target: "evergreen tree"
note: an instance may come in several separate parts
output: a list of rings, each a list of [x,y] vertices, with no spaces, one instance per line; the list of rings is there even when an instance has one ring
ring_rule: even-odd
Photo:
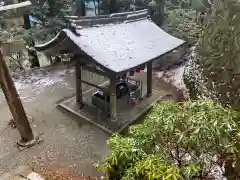
[[[240,18],[240,2],[237,0],[217,0],[215,3],[208,21],[197,44],[188,67],[186,69],[184,77],[185,83],[189,88],[190,96],[193,98],[210,98],[220,102],[224,105],[236,108],[240,108],[240,57],[239,50],[240,34],[239,36],[240,28],[239,22]]]
[[[43,0],[39,1],[35,0],[31,2],[33,3],[33,5],[32,12],[31,10],[30,15],[34,21],[36,25],[31,27],[32,28],[27,31],[27,33],[25,33],[23,38],[26,40],[27,44],[28,54],[34,54],[34,55],[30,57],[34,57],[34,58],[30,58],[30,62],[38,62],[33,59],[36,58],[37,57],[35,49],[33,48],[35,44],[42,43],[48,41],[54,37],[60,30],[66,27],[71,28],[74,32],[74,28],[71,27],[71,25],[68,20],[65,16],[74,14],[73,13],[73,5],[74,3],[70,0]],[[40,64],[32,63],[31,63],[33,67]]]

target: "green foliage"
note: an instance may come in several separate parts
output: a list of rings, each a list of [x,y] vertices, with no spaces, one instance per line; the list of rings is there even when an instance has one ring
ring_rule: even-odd
[[[115,135],[110,138],[108,142],[109,146],[113,153],[101,164],[97,165],[97,168],[102,171],[109,174],[109,178],[112,179],[132,180],[137,179],[141,180],[141,179],[145,180],[146,179],[153,180],[157,179],[162,178],[170,179],[170,176],[175,176],[176,178],[180,176],[177,168],[172,164],[168,166],[164,159],[160,157],[153,154],[148,154],[141,149],[134,138],[124,138],[119,135]]]
[[[199,21],[202,17],[198,16],[199,12],[207,12],[209,7],[209,5],[208,0],[166,0],[165,3],[165,15],[164,19],[163,28],[169,33],[181,39],[183,39],[190,43],[194,43],[197,41],[202,30],[202,26],[199,22]]]
[[[45,42],[49,40],[55,36],[60,30],[68,25],[68,20],[64,17],[73,13],[73,4],[71,0],[46,0],[44,1],[38,1],[34,3],[34,6],[30,14],[39,21],[39,24],[28,31],[29,32],[25,35],[25,39],[29,42],[31,42],[31,38],[34,38],[35,41],[40,42]]]
[[[186,74],[186,84],[188,84],[192,98],[210,98],[218,101],[225,106],[230,106],[236,108],[240,108],[240,59],[239,48],[240,34],[239,36],[240,28],[239,22],[240,18],[240,3],[236,0],[229,0],[225,1],[221,0],[215,7],[204,29],[197,45],[195,49],[193,59]]]
[[[112,1],[106,0],[102,0],[100,3],[100,8],[101,14],[108,14],[122,12],[130,11],[130,3],[131,5],[133,1],[131,0],[110,0]]]
[[[0,28],[1,33],[0,34],[0,41],[6,42],[4,41],[18,40],[22,39],[22,37],[26,32],[26,30],[19,26],[14,26],[14,27],[7,29],[2,29]]]
[[[202,29],[200,25],[197,23],[195,15],[196,13],[194,10],[190,9],[184,9],[178,8],[176,9],[169,9],[166,13],[165,21],[164,22],[163,27],[166,31],[174,36],[185,40],[189,42],[196,42]]]
[[[98,165],[98,168],[102,170],[108,175],[109,179],[119,179],[128,180],[135,179],[144,180],[167,179],[172,180],[179,179],[198,179],[211,178],[212,174],[211,170],[217,166],[221,166],[219,159],[225,162],[231,153],[232,163],[236,162],[239,149],[237,140],[239,131],[239,117],[237,112],[225,108],[211,101],[191,101],[180,104],[165,101],[157,103],[145,118],[143,124],[134,125],[130,127],[128,137],[124,137],[120,135],[115,135],[110,138],[108,142],[111,153],[103,162]]]
[[[196,44],[195,43],[197,42],[201,32],[202,32],[202,26],[201,22],[204,18],[200,16],[199,15],[200,12],[208,12],[209,6],[208,0],[166,0],[165,5],[165,19],[163,24],[163,28],[168,32],[173,35],[181,39],[183,39],[190,43]]]

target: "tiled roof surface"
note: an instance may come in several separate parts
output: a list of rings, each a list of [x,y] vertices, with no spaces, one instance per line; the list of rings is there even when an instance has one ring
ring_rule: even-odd
[[[84,52],[102,66],[114,72],[122,72],[148,62],[176,48],[185,42],[172,36],[165,32],[150,20],[147,17],[147,12],[142,10],[137,13],[121,14],[114,14],[96,19],[92,18],[86,18],[72,21],[75,23],[77,35],[68,29],[64,29],[53,39],[49,42],[41,45],[37,45],[36,49],[40,51],[46,51],[51,54],[51,51],[55,53],[59,50],[70,53],[74,46],[75,47]],[[98,24],[97,21],[102,23]]]

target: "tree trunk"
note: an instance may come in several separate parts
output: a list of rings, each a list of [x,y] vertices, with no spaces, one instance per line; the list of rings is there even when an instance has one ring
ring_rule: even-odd
[[[76,0],[76,9],[77,7],[75,14],[77,16],[85,16],[86,14],[85,0]]]
[[[159,1],[158,7],[158,11],[159,17],[160,17],[158,22],[160,26],[161,24],[162,26],[162,24],[164,20],[164,12],[165,14],[164,10],[165,4],[165,0],[160,0],[162,1]]]
[[[97,8],[98,6],[98,16],[100,16],[101,15],[100,10],[100,0],[97,0],[98,4]]]
[[[115,9],[116,4],[116,0],[109,0],[109,14],[116,13],[116,7]]]
[[[94,5],[94,9],[95,15],[96,17],[98,15],[97,10],[96,0],[93,0]]]

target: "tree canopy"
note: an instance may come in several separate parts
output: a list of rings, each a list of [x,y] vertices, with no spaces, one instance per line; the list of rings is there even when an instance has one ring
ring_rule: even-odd
[[[193,54],[186,72],[185,81],[190,90],[190,94],[192,98],[210,98],[222,103],[223,105],[238,108],[240,107],[240,67],[239,44],[240,38],[239,34],[240,30],[239,22],[240,18],[240,3],[236,0],[219,0],[214,6],[211,14],[209,15],[208,20],[202,32]]]

